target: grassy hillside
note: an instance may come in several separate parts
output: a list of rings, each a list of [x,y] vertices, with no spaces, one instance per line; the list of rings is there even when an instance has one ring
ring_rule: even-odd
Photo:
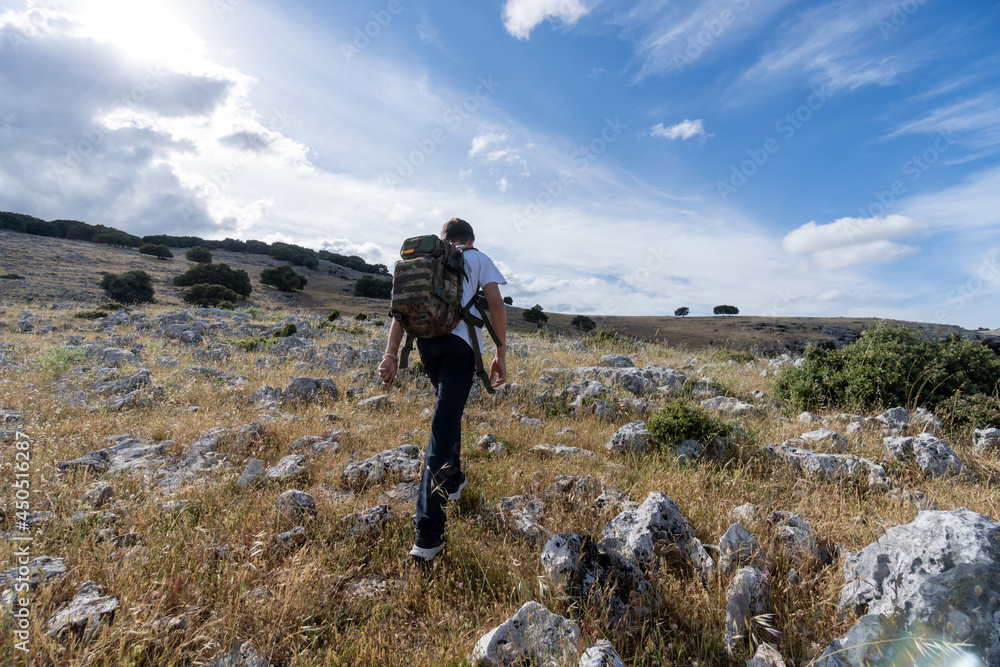
[[[51,310],[36,303],[0,314],[3,374],[0,397],[4,418],[30,444],[30,530],[15,532],[12,492],[4,493],[4,530],[32,537],[30,555],[63,558],[68,573],[39,587],[31,599],[31,658],[22,661],[6,631],[0,638],[0,652],[17,665],[203,665],[247,641],[273,665],[464,665],[475,641],[532,599],[580,622],[587,646],[606,636],[629,665],[738,665],[749,656],[750,646],[729,655],[723,647],[726,577],[703,581],[667,551],[653,582],[667,603],[658,613],[628,627],[610,628],[600,622],[600,606],[578,605],[547,583],[536,545],[525,540],[500,511],[502,498],[526,494],[544,501],[540,524],[546,532],[600,533],[617,510],[561,497],[550,488],[560,475],[586,476],[638,503],[655,490],[674,499],[704,544],[716,544],[733,521],[729,512],[745,503],[798,513],[811,525],[828,558],[787,556],[777,530],[764,522],[753,529],[768,554],[775,609],[755,630],[777,629],[773,641],[790,664],[805,664],[854,622],[834,613],[844,557],[878,538],[887,527],[912,521],[919,509],[905,497],[836,481],[808,481],[763,454],[762,447],[815,429],[774,404],[767,359],[733,361],[731,353],[651,344],[626,349],[635,365],[662,364],[713,383],[725,394],[755,402],[762,412],[738,419],[745,433],[730,461],[683,462],[667,451],[627,456],[603,447],[617,427],[643,416],[630,391],[610,386],[605,395],[615,416],[577,415],[556,399],[566,383],[550,369],[594,365],[608,349],[589,349],[573,339],[516,331],[510,338],[509,378],[521,388],[492,399],[481,394],[470,403],[464,424],[463,453],[470,482],[460,502],[449,506],[448,547],[429,568],[415,564],[405,555],[413,540],[412,505],[400,475],[352,488],[341,477],[348,465],[405,443],[425,447],[433,398],[426,379],[412,374],[387,391],[373,383],[386,328],[367,324],[320,328],[322,319],[305,309],[250,314],[203,311],[204,339],[184,344],[166,332],[180,312],[172,305],[149,306],[109,321],[76,319],[75,309]],[[972,454],[969,433],[945,433],[957,453],[985,477],[926,479],[915,467],[893,463],[886,469],[900,487],[922,492],[941,509],[967,507],[991,517],[1000,516],[1000,498],[991,479],[1000,461]],[[45,636],[49,620],[88,579],[120,602],[112,622],[90,641],[59,641]],[[146,473],[58,472],[57,465],[116,442],[108,438],[125,434],[163,449]],[[254,394],[263,386],[284,387],[297,375],[331,378],[338,395],[270,406]],[[302,452],[305,470],[295,477],[245,489],[235,483],[250,459],[262,459],[268,468],[287,455]],[[156,476],[183,463],[211,429],[229,430],[177,488],[161,488]],[[139,404],[120,410],[98,407],[112,395],[101,388],[140,372],[150,370]],[[303,490],[315,498],[315,515],[296,521],[275,511],[275,501],[287,489]],[[268,335],[289,314],[318,352],[312,357]],[[850,438],[850,452],[878,461],[885,455],[881,431],[867,427]],[[350,515],[387,504],[392,514],[375,535],[355,536]],[[16,434],[5,430],[0,473],[5,489],[13,489]],[[326,436],[339,443],[320,453],[291,448],[303,436]],[[479,435],[494,433],[510,453],[493,456],[475,447]],[[547,456],[531,450],[542,443],[574,446],[591,454]],[[347,280],[330,275],[323,308],[357,303],[332,296]],[[117,268],[142,265],[165,272],[155,260],[123,255]],[[0,570],[15,565],[15,542],[3,541]],[[392,404],[381,410],[358,407],[359,400],[386,395]],[[112,488],[103,505],[85,497],[101,483]],[[274,538],[300,524],[305,531],[285,547]],[[654,390],[648,415],[672,400]],[[57,290],[59,283],[44,271],[34,277]],[[179,500],[193,503],[177,512],[162,503]],[[130,350],[135,357],[104,352],[107,345]],[[252,352],[236,345],[262,335]]]

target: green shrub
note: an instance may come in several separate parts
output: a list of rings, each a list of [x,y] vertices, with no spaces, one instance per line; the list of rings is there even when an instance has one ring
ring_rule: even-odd
[[[291,265],[285,264],[277,267],[264,269],[261,273],[260,277],[261,283],[272,286],[282,291],[290,291],[301,290],[306,285],[308,281],[306,277],[294,271]]]
[[[723,361],[733,361],[739,363],[748,363],[756,361],[756,355],[750,352],[737,350],[725,349],[719,353]]]
[[[524,311],[522,315],[526,321],[540,324],[548,321],[548,316],[543,312],[542,308],[538,303],[536,305]]]
[[[968,395],[960,391],[939,404],[936,413],[948,428],[955,429],[967,428],[971,430],[977,428],[1000,427],[1000,399],[997,395],[977,394]]]
[[[639,352],[639,343],[633,338],[626,335],[622,334],[612,327],[602,327],[593,331],[587,336],[583,340],[584,345],[589,348],[624,354]]]
[[[241,269],[232,269],[228,264],[222,263],[215,264],[197,264],[173,279],[173,285],[180,287],[191,287],[198,284],[220,285],[231,290],[241,297],[249,297],[252,291],[251,281],[246,271]]]
[[[61,345],[48,348],[39,353],[37,360],[39,369],[44,373],[52,375],[61,373],[73,366],[83,362],[86,356],[85,350],[79,349],[71,349]]]
[[[508,296],[504,296],[506,297],[503,297],[503,302],[507,305],[513,305],[513,301],[512,297]]]
[[[83,311],[79,311],[75,313],[74,317],[83,319],[87,319],[91,320],[96,319],[103,317],[107,317],[109,313],[103,310],[87,310]]]
[[[366,321],[370,318],[369,317],[366,313],[360,312],[362,313],[358,313],[353,317],[357,321]]]
[[[263,309],[255,306],[244,308],[242,312],[249,314],[252,317],[256,319],[261,319],[264,314]]]
[[[154,256],[163,259],[168,259],[173,258],[173,254],[167,246],[157,244],[145,243],[139,246],[138,251],[139,253]]]
[[[675,400],[663,407],[647,424],[647,429],[652,436],[655,443],[661,446],[673,447],[684,440],[695,440],[707,444],[717,437],[730,435],[734,429],[734,425],[719,420],[709,415],[707,411],[701,407],[683,400]]]
[[[235,305],[232,301],[228,300],[223,300],[218,303],[216,307],[222,310],[231,311],[235,311]]]
[[[355,296],[366,297],[380,299],[387,299],[391,298],[392,280],[379,279],[372,276],[363,276],[356,281],[354,293]]]
[[[577,315],[571,320],[571,325],[585,331],[593,331],[596,327],[596,323],[593,319],[583,315]]]
[[[153,301],[154,291],[149,273],[139,270],[129,270],[120,275],[106,273],[100,283],[100,287],[104,290],[108,297],[119,302],[130,304],[149,302]]]
[[[228,288],[217,284],[212,284],[203,283],[192,285],[184,296],[184,301],[200,307],[215,307],[224,301],[231,304],[240,299],[240,295]]]
[[[294,323],[285,323],[278,329],[271,334],[277,338],[282,338],[291,336],[297,333],[297,327]]]
[[[131,311],[132,309],[128,306],[124,304],[120,303],[116,301],[110,301],[105,303],[98,306],[98,309],[110,312],[113,312],[119,310]]]
[[[874,411],[899,405],[910,407],[924,406],[932,410],[957,393],[995,395],[1000,384],[1000,358],[987,348],[962,338],[926,339],[918,332],[904,327],[877,326],[866,330],[858,340],[838,350],[807,347],[802,366],[785,368],[776,380],[776,393],[799,410],[829,406],[864,411]]]
[[[330,312],[326,318],[327,321],[332,322],[340,318],[340,314],[339,310],[335,309]]]
[[[202,246],[194,246],[185,253],[185,258],[190,261],[198,263],[211,264],[213,260],[213,258],[210,250]]]
[[[3,275],[0,275],[0,279],[11,280],[25,280],[26,278],[16,273],[8,273]]]

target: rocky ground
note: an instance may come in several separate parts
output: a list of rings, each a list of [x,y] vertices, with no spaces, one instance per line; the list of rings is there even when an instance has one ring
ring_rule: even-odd
[[[3,654],[25,664],[287,665],[484,664],[590,665],[862,665],[917,652],[939,665],[954,664],[961,651],[1000,666],[1000,531],[996,481],[1000,466],[1000,430],[947,433],[932,414],[898,407],[878,414],[794,413],[772,397],[770,382],[792,356],[736,362],[724,354],[631,343],[627,351],[589,348],[577,339],[515,332],[508,347],[511,382],[493,397],[474,387],[464,425],[463,459],[470,486],[449,508],[448,547],[430,567],[411,562],[412,514],[433,399],[428,378],[411,371],[388,391],[375,383],[387,328],[381,322],[327,322],[306,310],[277,313],[147,306],[87,321],[72,307],[39,309],[30,305],[0,311],[0,395],[3,550],[0,554],[0,602],[4,610]],[[737,426],[731,436],[661,449],[649,437],[649,418],[681,395]],[[275,336],[294,323],[294,336]]]

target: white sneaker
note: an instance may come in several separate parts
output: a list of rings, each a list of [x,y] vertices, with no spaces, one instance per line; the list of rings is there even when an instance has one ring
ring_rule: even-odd
[[[428,561],[432,561],[436,556],[442,552],[445,546],[445,542],[443,539],[437,546],[419,546],[415,543],[409,552],[410,556]]]
[[[465,487],[468,480],[464,479],[457,489],[453,492],[448,495],[448,499],[452,501],[456,501],[460,500],[462,491]]]

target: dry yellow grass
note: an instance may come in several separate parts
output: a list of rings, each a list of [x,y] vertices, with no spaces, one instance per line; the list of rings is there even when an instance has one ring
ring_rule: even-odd
[[[742,422],[749,436],[738,458],[726,463],[681,464],[666,452],[626,458],[602,447],[616,427],[634,418],[623,414],[613,423],[549,413],[529,398],[475,400],[466,411],[463,452],[470,482],[461,501],[449,507],[448,547],[430,567],[416,565],[405,555],[413,540],[412,506],[391,502],[393,516],[379,540],[348,539],[340,518],[383,502],[392,481],[347,497],[337,494],[339,473],[352,460],[409,442],[424,447],[432,396],[407,379],[387,392],[395,406],[384,412],[359,411],[342,390],[364,385],[367,397],[383,391],[372,385],[376,369],[347,369],[332,376],[342,393],[338,399],[281,409],[294,417],[264,422],[261,435],[247,443],[222,446],[233,468],[209,474],[204,483],[182,489],[177,497],[201,501],[197,510],[169,516],[156,506],[165,497],[135,477],[100,478],[115,487],[107,508],[120,516],[116,532],[139,534],[138,545],[122,549],[95,540],[91,526],[74,526],[68,521],[97,477],[56,473],[56,464],[106,445],[105,438],[117,434],[174,442],[168,453],[177,456],[206,429],[257,422],[262,410],[249,397],[261,385],[284,386],[292,375],[318,375],[273,357],[269,368],[253,364],[259,352],[242,353],[224,362],[200,362],[193,348],[120,326],[118,332],[145,346],[141,359],[165,394],[154,406],[120,413],[96,412],[68,403],[57,388],[80,361],[64,360],[57,351],[68,334],[100,339],[73,311],[36,311],[57,328],[49,334],[16,333],[4,325],[0,340],[14,346],[7,356],[23,366],[2,372],[0,407],[21,410],[32,449],[31,511],[51,511],[53,520],[33,536],[31,554],[65,557],[69,573],[32,596],[31,658],[16,653],[8,632],[0,642],[4,662],[40,665],[201,665],[238,640],[248,641],[274,665],[464,665],[476,640],[532,599],[579,621],[588,645],[606,636],[631,666],[743,664],[747,651],[729,657],[723,647],[726,581],[703,584],[684,567],[665,566],[654,581],[667,603],[662,613],[640,624],[608,633],[593,609],[581,608],[547,586],[537,550],[500,527],[489,512],[503,497],[545,489],[559,474],[591,475],[638,501],[657,490],[676,500],[705,543],[717,542],[730,524],[726,512],[748,501],[769,510],[793,510],[807,519],[824,542],[857,551],[890,527],[913,520],[917,511],[886,494],[872,494],[845,484],[805,482],[761,457],[759,447],[809,430],[780,410]],[[835,617],[836,596],[843,579],[841,564],[795,563],[802,583],[790,586],[785,576],[792,565],[764,527],[754,530],[772,558],[775,642],[787,660],[804,665],[854,621]],[[89,578],[122,602],[112,624],[93,643],[58,642],[45,636],[48,618]],[[631,356],[638,367],[653,362],[718,379],[734,396],[771,388],[756,368],[726,362],[723,352],[691,352],[651,344]],[[338,451],[310,458],[308,472],[298,480],[243,491],[234,482],[250,457],[272,465],[289,452],[288,444],[303,435],[320,434],[335,428],[349,431]],[[602,351],[579,349],[566,338],[514,333],[508,362],[512,381],[529,386],[552,364],[567,367],[596,363]],[[1000,515],[995,487],[952,480],[928,481],[901,465],[888,471],[901,485],[925,491],[943,510],[964,506],[992,517]],[[305,545],[285,552],[267,548],[273,536],[294,526],[273,510],[276,497],[290,487],[315,495],[318,515],[306,523]],[[569,506],[549,505],[543,522],[548,531],[599,534],[611,516]],[[245,375],[250,382],[236,389],[186,373],[186,367],[202,363]],[[528,453],[532,445],[564,443],[593,451],[593,459],[541,458]],[[481,421],[510,448],[510,457],[490,458],[473,447]],[[387,581],[387,592],[370,600],[349,595],[350,585],[373,575]],[[12,449],[4,444],[0,466],[4,506],[11,510]],[[868,433],[855,444],[854,452],[878,460],[884,454],[880,438]],[[529,428],[510,415],[515,412],[546,421],[542,430]],[[3,570],[11,566],[14,545],[5,541],[0,556]],[[358,324],[367,339],[385,337],[384,328]],[[160,353],[180,359],[174,369],[153,365]],[[319,344],[348,337],[344,332],[326,331]],[[140,309],[152,317],[173,308],[162,305]],[[555,435],[562,426],[576,430],[572,442]],[[956,442],[960,455],[969,455],[967,443]]]

